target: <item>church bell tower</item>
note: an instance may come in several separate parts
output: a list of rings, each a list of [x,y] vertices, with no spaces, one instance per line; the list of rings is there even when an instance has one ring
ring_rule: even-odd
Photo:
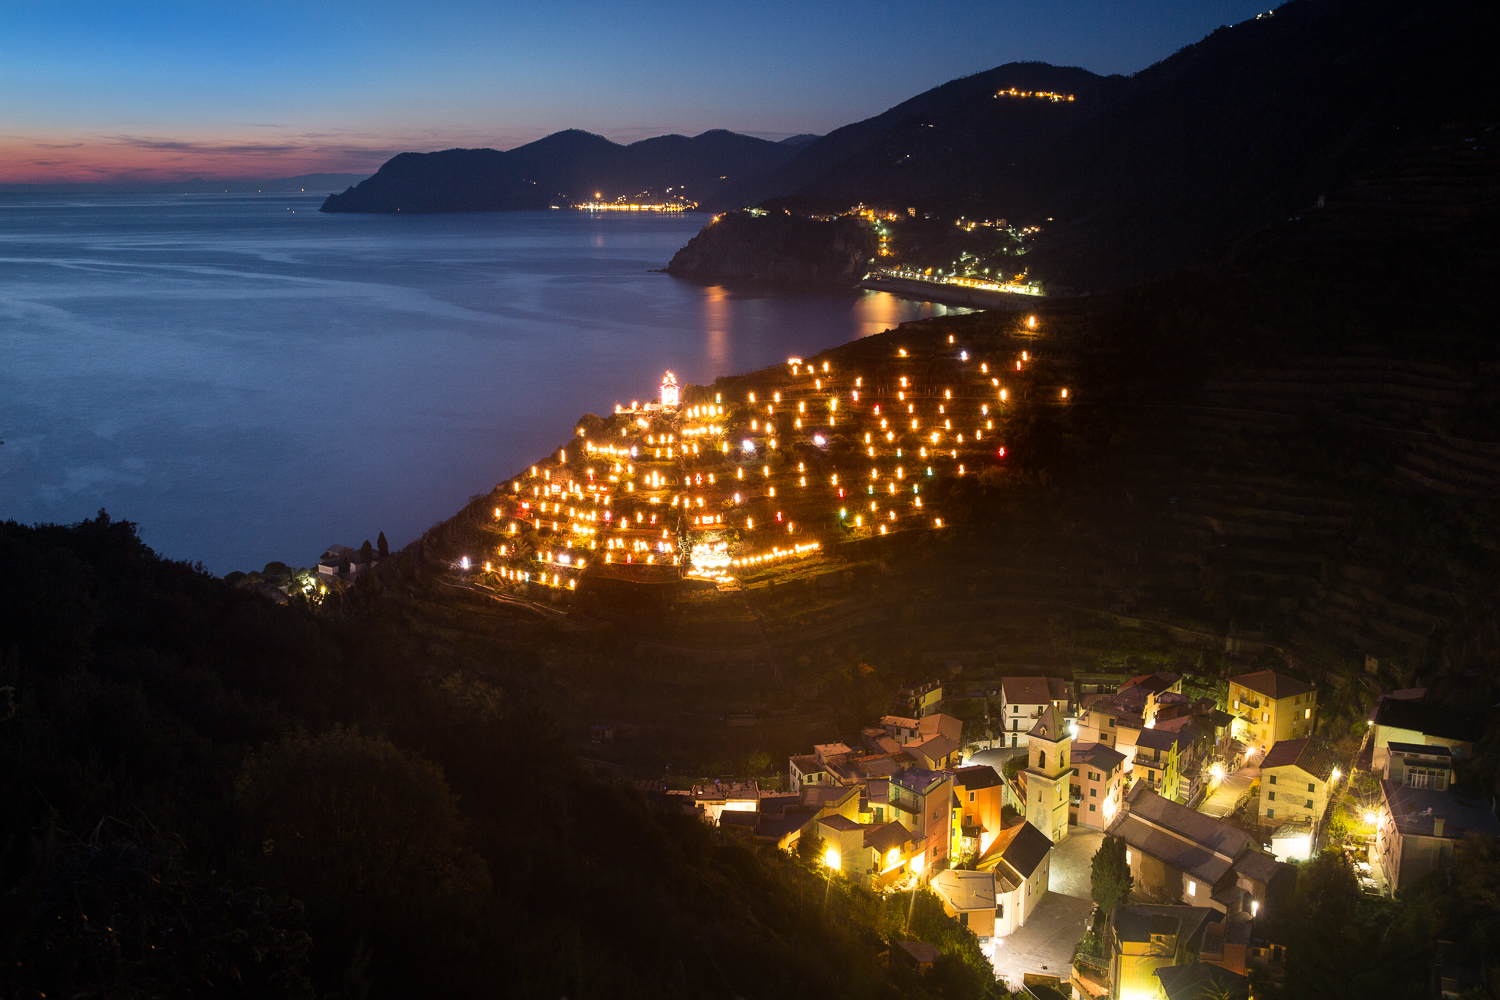
[[[1068,796],[1070,787],[1072,738],[1058,717],[1054,707],[1049,704],[1029,733],[1029,766],[1025,771],[1027,788],[1026,819],[1056,844],[1068,836]]]

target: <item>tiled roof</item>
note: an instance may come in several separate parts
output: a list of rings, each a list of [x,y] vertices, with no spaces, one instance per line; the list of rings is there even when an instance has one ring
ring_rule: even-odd
[[[1031,676],[1027,677],[1007,677],[1001,679],[1001,688],[1004,702],[1008,704],[1044,704],[1056,698],[1063,698],[1064,694],[1052,694],[1056,687],[1061,687],[1065,692],[1065,683],[1059,678],[1050,678],[1043,676]]]
[[[1134,677],[1118,686],[1121,691],[1134,687],[1140,687],[1153,693],[1159,694],[1166,691],[1182,679],[1180,675],[1163,672],[1158,672]]]
[[[929,964],[935,961],[940,952],[938,948],[930,943],[917,941],[899,941],[894,943],[920,964]]]
[[[936,735],[915,743],[910,743],[903,747],[904,751],[915,756],[919,755],[924,763],[933,764],[938,762],[958,749],[959,745],[957,741],[943,735]]]
[[[1136,741],[1136,746],[1164,752],[1170,750],[1172,746],[1177,745],[1180,751],[1186,751],[1197,732],[1175,732],[1163,729],[1152,728],[1141,730],[1137,736]]]
[[[1002,851],[1002,857],[1024,878],[1029,878],[1054,845],[1051,839],[1027,821]]]
[[[1116,905],[1111,921],[1116,937],[1121,940],[1142,943],[1150,942],[1154,935],[1171,936],[1190,941],[1203,929],[1205,923],[1214,913],[1212,908],[1173,904],[1163,905],[1122,904]]]
[[[861,824],[837,813],[818,820],[820,824],[841,832],[850,832],[861,829]]]
[[[1124,755],[1110,747],[1100,743],[1091,742],[1074,744],[1071,756],[1074,762],[1083,761],[1095,768],[1107,773],[1115,767],[1123,763]]]
[[[1272,699],[1278,700],[1317,691],[1314,685],[1283,675],[1275,671],[1266,670],[1246,674],[1231,678],[1230,682],[1235,683]]]
[[[928,792],[946,776],[941,772],[913,767],[900,772],[892,776],[890,780],[898,785],[915,793],[922,794]]]
[[[1168,1000],[1200,1000],[1204,997],[1210,996],[1227,1000],[1246,1000],[1249,996],[1249,978],[1216,965],[1195,962],[1187,965],[1158,967],[1155,972],[1162,985],[1162,989]]]
[[[806,774],[820,772],[826,768],[815,755],[797,755],[790,758],[791,762],[801,774]]]
[[[961,911],[994,910],[996,903],[996,880],[993,871],[944,870],[932,876],[930,886],[953,910]]]
[[[954,769],[955,783],[969,790],[978,790],[992,787],[1002,784],[1003,780],[1001,776],[995,768],[989,765],[972,765]]]
[[[960,743],[963,725],[962,720],[942,713],[938,713],[924,717],[918,721],[918,729],[920,734],[925,737],[941,735]]]
[[[882,726],[889,726],[895,728],[916,729],[918,725],[918,720],[903,717],[888,715],[881,718],[881,722]]]
[[[1290,870],[1289,866],[1270,855],[1262,853],[1257,850],[1249,850],[1240,855],[1231,866],[1236,872],[1268,886],[1282,873]]]
[[[1471,830],[1500,837],[1500,824],[1484,799],[1461,796],[1453,792],[1407,787],[1389,780],[1381,780],[1382,794],[1399,832],[1404,835],[1435,836],[1434,821],[1441,818],[1444,822],[1444,837],[1460,841]]]
[[[912,835],[898,822],[892,821],[881,826],[871,825],[865,827],[864,846],[875,850],[883,856],[890,850],[912,842]]]
[[[1327,781],[1338,764],[1337,754],[1327,742],[1317,736],[1302,739],[1278,741],[1266,755],[1260,764],[1262,773],[1276,767],[1295,766],[1321,780]]]
[[[1126,809],[1108,828],[1108,833],[1158,859],[1211,885],[1216,884],[1252,839],[1247,833],[1158,795],[1145,784],[1137,784],[1126,797]]]
[[[1060,741],[1065,734],[1060,726],[1053,706],[1049,703],[1042,711],[1036,723],[1029,732],[1028,736],[1054,742]]]

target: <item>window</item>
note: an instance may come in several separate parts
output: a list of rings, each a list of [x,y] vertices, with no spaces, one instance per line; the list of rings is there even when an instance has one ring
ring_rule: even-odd
[[[1089,806],[1089,812],[1096,812],[1096,805],[1091,803]]]
[[[1019,712],[1019,705],[1012,705],[1013,714]]]
[[[1112,717],[1108,719],[1108,724],[1110,728],[1114,728],[1116,725],[1116,720]]]
[[[1127,848],[1125,855],[1125,859],[1128,865],[1133,863],[1132,858],[1132,851]]]
[[[1304,710],[1304,719],[1310,719],[1311,713],[1311,709],[1309,708]]]
[[[1268,793],[1268,801],[1275,801],[1276,797],[1276,793],[1273,791]]]
[[[1262,723],[1269,723],[1269,712],[1262,712]]]
[[[968,793],[968,801],[971,803],[975,802],[976,798],[976,794],[973,790]]]
[[[1090,797],[1093,798],[1097,798],[1097,789],[1092,787],[1089,789]]]
[[[968,927],[969,923],[969,915],[966,911],[959,914],[959,922],[961,927]]]
[[[997,919],[1003,919],[1004,915],[1004,907],[1003,903],[999,903],[996,908],[995,915]]]
[[[1154,770],[1148,768],[1147,773],[1147,777],[1148,781],[1156,781]]]
[[[1268,809],[1266,813],[1268,819],[1270,818],[1274,818],[1274,814],[1275,810],[1273,809]]]
[[[1046,751],[1040,750],[1038,757],[1039,761],[1038,768],[1042,770],[1046,770]]]
[[[1273,774],[1273,775],[1269,776],[1269,784],[1274,785],[1277,783],[1277,776]]]
[[[883,817],[883,807],[877,806],[874,809],[874,816],[875,822],[880,823],[884,822]]]
[[[1315,784],[1309,781],[1308,786],[1308,792],[1315,792]]]
[[[1196,897],[1196,885],[1193,881],[1189,880],[1187,884],[1187,895],[1190,897]]]

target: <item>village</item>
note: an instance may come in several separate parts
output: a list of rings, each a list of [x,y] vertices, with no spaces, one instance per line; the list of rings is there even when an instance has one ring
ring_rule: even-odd
[[[1456,714],[1415,687],[1379,692],[1358,739],[1330,739],[1319,725],[1319,687],[1280,668],[1217,677],[1168,672],[1006,672],[983,697],[984,721],[975,723],[973,690],[945,692],[941,676],[905,688],[885,712],[791,755],[780,777],[681,781],[629,778],[647,797],[700,818],[728,842],[795,853],[826,874],[880,895],[932,892],[954,925],[974,935],[998,979],[1039,999],[1194,1000],[1204,996],[1249,998],[1254,981],[1280,983],[1295,942],[1285,932],[1300,868],[1326,850],[1343,851],[1366,894],[1392,896],[1451,864],[1455,847],[1469,834],[1500,835],[1492,804],[1454,790],[1454,765],[1472,754],[1484,730],[1483,718]],[[964,523],[944,506],[952,482],[1009,476],[1007,430],[1021,408],[1072,407],[1066,369],[1037,350],[1038,317],[1016,315],[999,343],[1015,349],[982,353],[957,339],[888,334],[826,357],[788,359],[785,367],[705,387],[684,385],[667,371],[654,400],[621,402],[610,415],[581,417],[572,440],[483,498],[481,543],[448,567],[469,588],[544,611],[591,600],[669,606],[694,589],[723,597],[849,574],[832,556]],[[884,960],[926,970],[940,955],[935,942],[892,936]],[[1445,996],[1456,996],[1480,971],[1438,963]],[[616,740],[615,725],[592,726],[595,743]],[[324,562],[351,558],[331,549]]]
[[[1434,709],[1420,689],[1390,692],[1372,710],[1357,758],[1345,761],[1317,731],[1318,690],[1275,670],[1230,678],[1224,705],[1183,694],[1185,677],[1166,672],[1083,684],[1045,676],[1007,676],[1000,682],[998,736],[966,735],[962,721],[945,713],[942,685],[925,683],[902,693],[901,713],[870,720],[855,746],[832,741],[790,758],[782,788],[732,780],[673,790],[658,782],[637,782],[649,794],[700,817],[730,841],[800,853],[836,876],[881,894],[933,891],[952,920],[972,932],[1008,987],[1045,1000],[1061,995],[1100,1000],[1194,1000],[1204,995],[1249,998],[1255,969],[1278,982],[1294,942],[1277,937],[1278,912],[1292,905],[1299,865],[1331,846],[1347,851],[1371,894],[1394,894],[1441,867],[1467,833],[1500,834],[1489,804],[1452,791],[1453,761],[1474,753],[1475,721]],[[888,960],[929,967],[939,951],[928,941],[892,940]],[[1099,907],[1099,876],[1112,850],[1123,863],[1114,872],[1120,898],[1108,909]],[[1478,972],[1446,967],[1444,974],[1460,986]],[[1357,824],[1342,830],[1345,813]]]

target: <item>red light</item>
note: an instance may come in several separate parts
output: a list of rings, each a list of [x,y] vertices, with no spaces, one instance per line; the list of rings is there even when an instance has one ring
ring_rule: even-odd
[[[1019,360],[1016,363],[1016,370],[1018,371],[1022,370],[1022,364]]]
[[[1006,455],[1006,448],[1002,447],[998,449],[997,456],[1000,458],[1004,458]]]
[[[776,514],[776,518],[778,522],[782,522],[782,512],[778,511]]]

